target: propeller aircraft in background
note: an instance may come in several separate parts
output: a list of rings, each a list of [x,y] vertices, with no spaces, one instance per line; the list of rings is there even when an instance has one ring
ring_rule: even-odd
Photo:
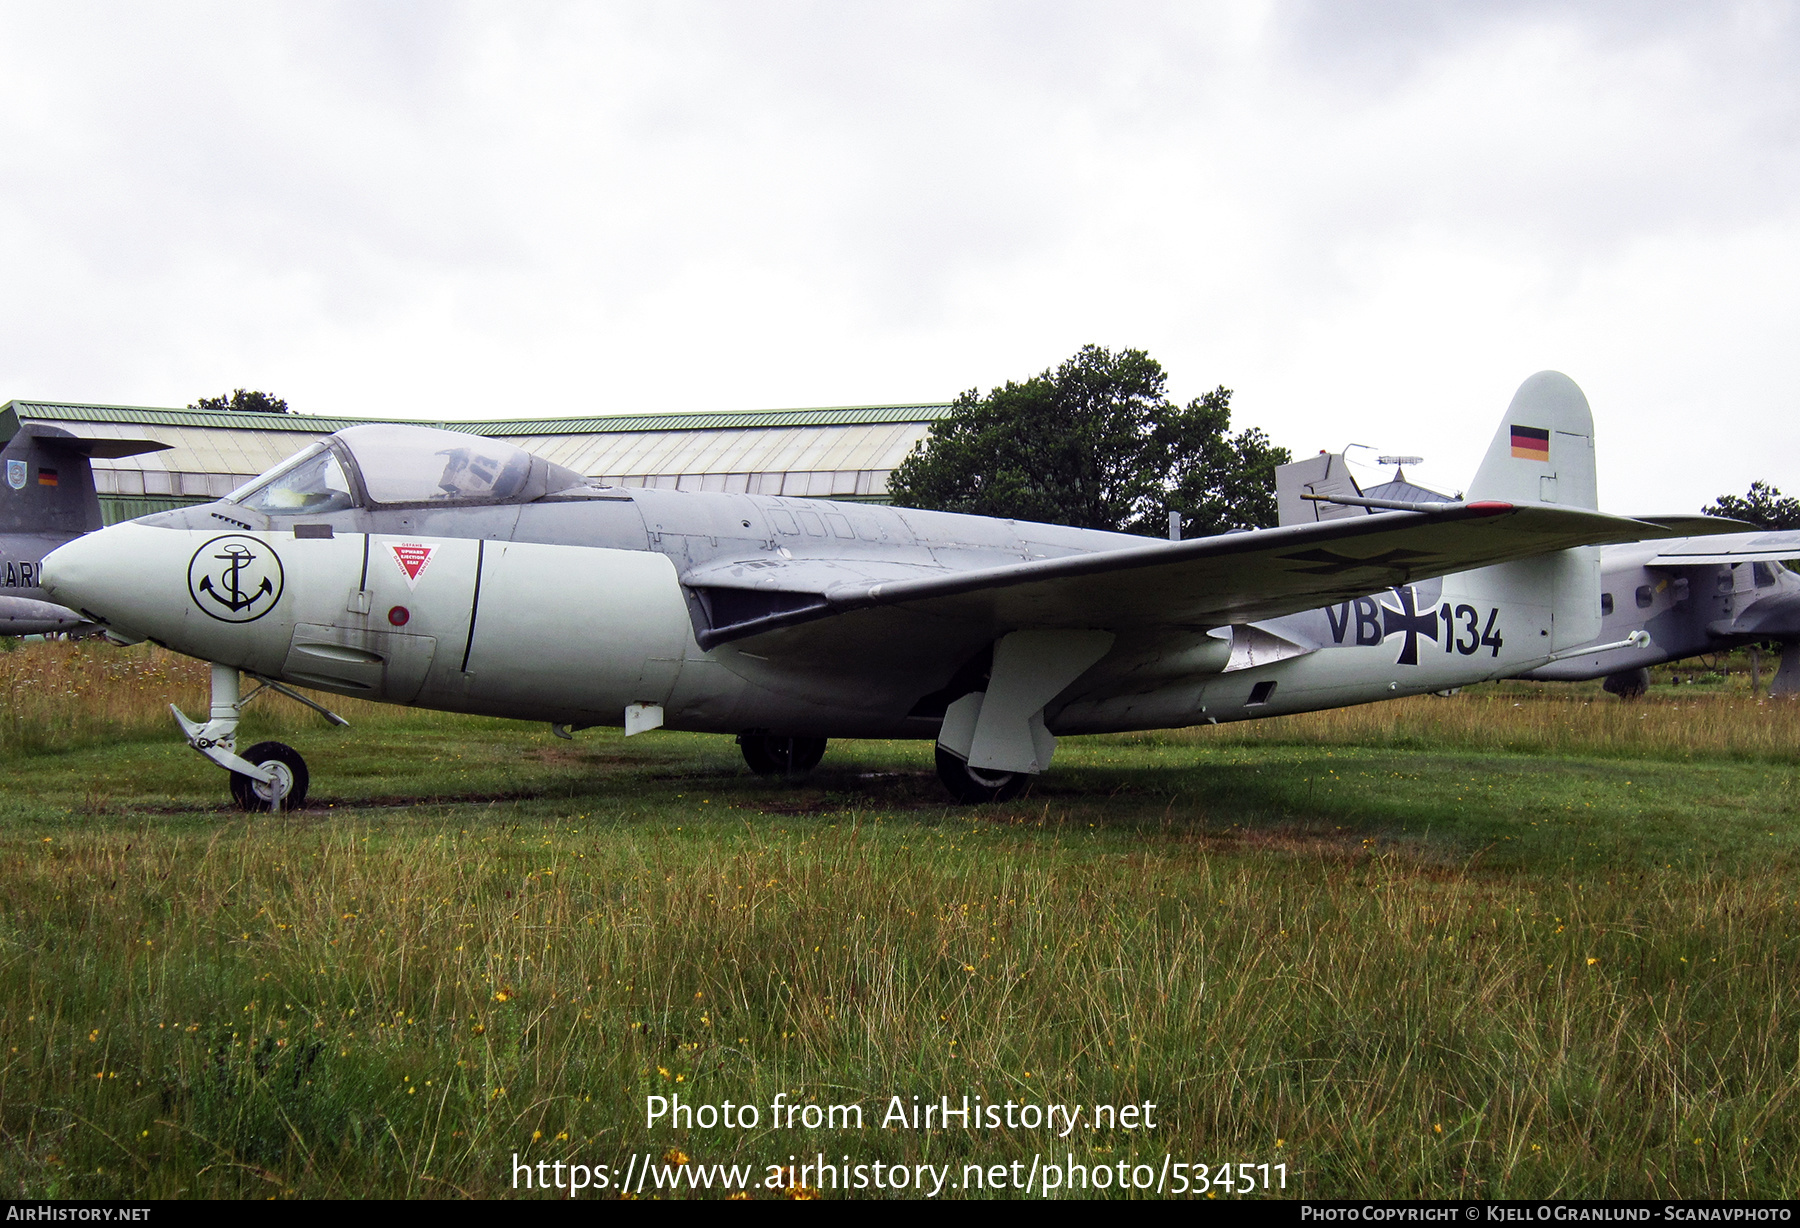
[[[1563,375],[1545,371],[1525,381],[1507,412],[1466,499],[1408,506],[1314,491],[1311,500],[1357,514],[1181,542],[880,505],[604,486],[501,441],[417,426],[357,425],[316,444],[221,501],[141,518],[71,542],[45,560],[44,590],[125,641],[145,638],[213,664],[211,713],[204,723],[177,713],[191,746],[231,773],[232,795],[248,810],[301,806],[310,781],[302,756],[280,742],[235,749],[244,676],[281,690],[301,686],[399,704],[549,722],[559,734],[601,725],[735,734],[751,767],[767,774],[809,770],[832,738],[932,738],[941,781],[961,801],[1004,800],[1049,767],[1058,736],[1246,719],[1429,692],[1549,665],[1592,647],[1601,628],[1598,546],[1743,527],[1698,516],[1633,520],[1596,511],[1592,417],[1581,391]]]

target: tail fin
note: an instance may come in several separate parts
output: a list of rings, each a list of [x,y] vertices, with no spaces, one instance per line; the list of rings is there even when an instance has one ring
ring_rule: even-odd
[[[90,461],[91,457],[116,458],[169,448],[167,444],[141,439],[78,437],[59,428],[29,422],[19,427],[0,452],[0,534],[9,533],[78,535],[104,527]]]
[[[0,533],[84,533],[102,527],[101,509],[95,490],[90,463],[81,446],[83,441],[54,428],[33,424],[23,426],[0,453],[0,474],[6,485],[0,488]]]
[[[1500,501],[1518,504],[1543,503],[1586,509],[1598,509],[1592,414],[1584,394],[1570,378],[1556,371],[1542,371],[1528,378],[1517,390],[1467,494],[1469,501]]]
[[[1515,394],[1466,496],[1471,501],[1501,501],[1516,504],[1549,504],[1598,510],[1592,413],[1584,394],[1572,380],[1557,371],[1542,371],[1528,378]],[[1534,637],[1547,653],[1589,642],[1600,634],[1600,548],[1583,547],[1449,577],[1445,592],[1456,591],[1508,605],[1535,626]]]

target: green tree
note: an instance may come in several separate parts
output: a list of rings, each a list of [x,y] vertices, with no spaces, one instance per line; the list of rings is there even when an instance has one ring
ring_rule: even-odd
[[[1141,350],[1110,351],[1091,344],[1053,370],[982,393],[972,389],[957,398],[949,415],[933,424],[926,439],[889,477],[890,498],[900,505],[1163,536],[1169,510],[1182,513],[1189,536],[1271,525],[1276,517],[1272,469],[1290,457],[1255,428],[1230,436],[1230,391],[1221,387],[1181,407],[1167,400],[1164,368]]]
[[[1753,481],[1745,497],[1722,495],[1711,505],[1702,509],[1703,514],[1747,521],[1771,530],[1800,529],[1800,499],[1783,496],[1779,490],[1762,481]]]
[[[247,412],[277,414],[290,412],[287,403],[282,398],[260,391],[247,391],[241,388],[235,390],[230,396],[204,397],[189,405],[188,409],[215,412]]]

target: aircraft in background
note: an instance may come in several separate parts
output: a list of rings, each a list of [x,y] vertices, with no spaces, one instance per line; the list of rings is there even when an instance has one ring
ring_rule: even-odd
[[[41,588],[42,559],[57,547],[78,536],[102,528],[103,520],[90,464],[92,458],[117,458],[166,449],[169,445],[148,440],[81,438],[61,429],[37,424],[20,425],[0,452],[0,596],[0,635],[17,636],[92,629],[97,625],[77,612],[51,602]]]
[[[1608,547],[1604,548],[1601,602],[1602,642],[1639,629],[1648,635],[1648,644],[1601,650],[1580,661],[1553,662],[1516,675],[1533,680],[1570,681],[1604,678],[1607,691],[1629,697],[1641,694],[1649,687],[1648,666],[1770,641],[1781,643],[1781,662],[1769,692],[1774,695],[1800,695],[1800,578],[1781,561],[1800,558],[1800,531],[1767,531]]]
[[[125,639],[145,638],[214,664],[209,720],[177,714],[191,746],[231,773],[232,795],[248,810],[303,805],[309,772],[293,748],[273,742],[235,751],[244,677],[426,707],[550,722],[558,734],[604,724],[733,734],[758,772],[806,771],[834,737],[935,739],[939,777],[959,801],[1004,800],[1049,766],[1058,735],[1148,729],[1260,717],[1426,692],[1553,663],[1600,631],[1597,545],[1742,527],[1698,516],[1634,520],[1595,511],[1592,421],[1585,398],[1568,377],[1548,371],[1529,378],[1512,401],[1466,499],[1410,506],[1363,500],[1356,516],[1180,541],[901,508],[738,494],[607,487],[501,441],[423,427],[363,424],[322,440],[221,501],[144,517],[71,542],[45,561],[45,590]]]
[[[1684,539],[1606,545],[1601,549],[1597,636],[1579,652],[1507,676],[1546,681],[1604,680],[1607,691],[1629,697],[1644,693],[1649,684],[1647,667],[1769,641],[1782,644],[1781,664],[1771,686],[1772,695],[1800,694],[1800,577],[1782,563],[1800,557],[1800,531],[1724,532]],[[1364,495],[1339,454],[1322,454],[1277,470],[1278,504],[1283,524],[1367,514],[1358,501],[1333,503],[1305,498],[1318,493],[1345,495],[1356,501]],[[1383,502],[1423,503],[1448,498],[1407,482],[1400,473],[1394,481],[1370,490]],[[1442,595],[1421,588],[1414,602],[1421,609],[1436,603],[1447,634],[1457,612]],[[1384,597],[1364,597],[1359,605],[1369,619],[1383,617],[1369,613]],[[1328,636],[1346,620],[1341,616],[1324,624]],[[1441,650],[1448,654],[1458,641],[1447,637]],[[1321,620],[1316,612],[1309,621],[1317,628]]]

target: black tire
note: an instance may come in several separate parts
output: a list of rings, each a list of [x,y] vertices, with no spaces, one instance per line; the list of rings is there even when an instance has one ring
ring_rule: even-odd
[[[290,782],[278,806],[273,802],[271,787],[239,772],[230,772],[230,792],[239,809],[249,812],[292,811],[304,808],[309,784],[309,774],[303,758],[292,747],[274,741],[255,744],[240,756],[254,765],[286,773]]]
[[[737,739],[746,762],[753,772],[760,776],[798,777],[807,774],[820,762],[827,746],[827,739],[756,734],[743,734]]]
[[[940,780],[959,803],[972,804],[1009,801],[1023,790],[1029,779],[1027,773],[989,772],[970,768],[964,760],[941,747],[936,747],[936,766]]]
[[[1647,669],[1641,667],[1618,672],[1606,677],[1603,683],[1603,690],[1616,695],[1625,700],[1637,699],[1646,694],[1650,685],[1650,677]]]

